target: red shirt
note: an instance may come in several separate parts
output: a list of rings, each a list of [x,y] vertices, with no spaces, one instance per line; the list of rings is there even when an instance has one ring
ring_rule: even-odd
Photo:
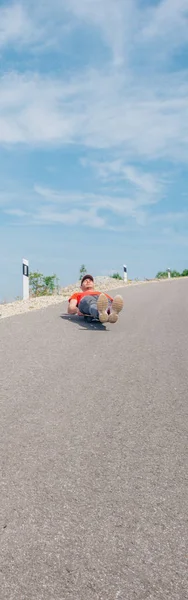
[[[98,297],[101,293],[101,292],[94,290],[88,290],[85,292],[76,292],[70,297],[68,301],[70,302],[71,300],[76,299],[77,301],[77,306],[79,305],[80,301],[84,296],[91,295],[98,295]],[[106,293],[105,294],[112,302],[113,298]]]

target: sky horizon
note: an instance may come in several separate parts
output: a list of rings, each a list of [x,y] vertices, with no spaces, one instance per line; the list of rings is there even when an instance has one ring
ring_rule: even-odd
[[[158,271],[169,267],[181,272],[188,267],[188,169],[188,0],[78,0],[41,0],[7,1],[0,4],[0,52],[1,60],[0,85],[0,301],[12,299],[22,294],[22,258],[28,258],[31,271],[39,271],[46,275],[57,274],[61,287],[77,281],[82,262],[93,275],[123,274],[123,264],[127,264],[130,279],[153,278]]]

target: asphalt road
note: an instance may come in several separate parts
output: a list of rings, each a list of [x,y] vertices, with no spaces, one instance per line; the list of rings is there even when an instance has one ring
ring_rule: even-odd
[[[0,321],[0,388],[1,410],[0,455],[1,463],[0,506],[0,572],[2,600],[181,600],[187,599],[186,518],[186,478],[188,371],[188,280],[139,285],[124,291],[125,307],[118,324],[95,328],[75,319],[64,319],[60,316],[65,310],[65,304]]]

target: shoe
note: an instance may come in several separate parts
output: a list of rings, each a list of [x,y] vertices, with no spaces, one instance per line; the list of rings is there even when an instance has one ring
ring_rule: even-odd
[[[102,323],[104,323],[108,321],[109,320],[109,316],[107,313],[108,304],[108,300],[107,296],[103,293],[101,293],[97,301],[97,307],[99,315],[99,321]]]
[[[111,323],[116,323],[118,319],[118,315],[119,313],[123,308],[123,299],[120,295],[116,295],[112,303],[112,311],[110,315],[109,316],[108,321]]]

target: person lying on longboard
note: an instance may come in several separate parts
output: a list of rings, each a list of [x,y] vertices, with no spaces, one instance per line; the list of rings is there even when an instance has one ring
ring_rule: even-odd
[[[90,316],[91,318],[99,320],[102,323],[108,322],[112,323],[116,323],[118,319],[118,313],[122,310],[123,306],[123,298],[119,295],[117,295],[113,298],[106,293],[102,293],[94,289],[94,279],[92,275],[87,274],[83,276],[81,283],[81,288],[80,292],[76,292],[69,298],[68,303],[68,314],[73,315],[86,316]]]

